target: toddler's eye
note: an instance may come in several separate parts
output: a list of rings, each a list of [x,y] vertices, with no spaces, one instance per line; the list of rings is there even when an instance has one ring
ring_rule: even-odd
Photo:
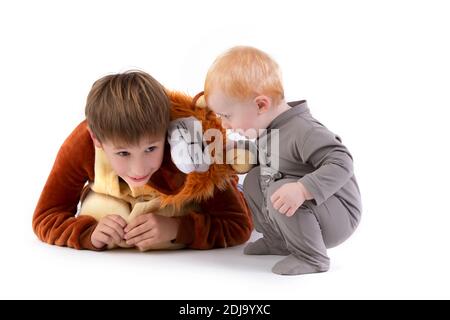
[[[218,114],[219,118],[223,118],[228,120],[232,117],[230,115]]]
[[[153,152],[157,147],[155,146],[151,146],[153,147],[150,147],[147,149],[146,150],[147,153]]]

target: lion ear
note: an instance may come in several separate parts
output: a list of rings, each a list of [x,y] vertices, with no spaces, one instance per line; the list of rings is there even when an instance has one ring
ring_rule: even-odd
[[[206,108],[207,104],[206,106],[206,101],[204,95],[203,95],[199,97],[196,102],[196,107],[202,108]]]
[[[207,106],[203,90],[202,92],[198,93],[193,99],[193,103],[195,107],[202,108],[206,108]]]

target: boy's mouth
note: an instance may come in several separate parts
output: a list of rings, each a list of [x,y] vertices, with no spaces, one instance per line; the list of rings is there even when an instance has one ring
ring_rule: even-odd
[[[148,175],[140,177],[128,177],[134,182],[142,182],[146,180],[150,177],[150,174],[148,174]]]

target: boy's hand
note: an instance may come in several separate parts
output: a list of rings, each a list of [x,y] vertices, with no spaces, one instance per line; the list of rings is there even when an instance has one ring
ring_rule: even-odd
[[[146,251],[153,245],[175,239],[178,232],[179,224],[179,218],[164,217],[153,213],[148,213],[137,217],[128,224],[124,230],[125,234],[124,238],[126,241],[127,245],[134,245],[141,251]]]
[[[98,223],[91,236],[91,241],[94,247],[100,249],[107,245],[114,244],[118,245],[122,240],[124,236],[124,229],[126,225],[126,221],[121,217],[117,215],[107,215],[101,219]]]
[[[282,214],[284,214],[289,217],[293,215],[297,210],[304,202],[305,200],[309,200],[313,199],[312,195],[308,192],[306,188],[300,182],[286,183],[273,193],[270,199],[274,208]]]

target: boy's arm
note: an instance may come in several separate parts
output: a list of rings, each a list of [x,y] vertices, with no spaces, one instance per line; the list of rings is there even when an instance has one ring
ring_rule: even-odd
[[[52,169],[42,192],[33,216],[33,230],[40,239],[45,242],[61,246],[66,246],[78,249],[86,249],[97,250],[93,246],[90,239],[93,232],[97,224],[96,220],[89,216],[85,216],[75,217],[77,207],[83,187],[89,178],[93,178],[94,158],[94,152],[92,141],[86,128],[86,123],[82,122],[71,134],[66,140],[59,151]]]
[[[237,177],[225,191],[216,190],[213,197],[201,205],[202,212],[192,212],[182,217],[176,240],[177,243],[185,243],[189,248],[200,249],[207,249],[219,247],[227,247],[245,243],[249,238],[253,229],[250,213],[242,194],[237,188]]]
[[[310,163],[316,170],[302,177],[299,181],[307,190],[311,194],[316,205],[320,205],[345,185],[353,175],[353,162],[352,157],[348,150],[341,142],[339,137],[323,127],[316,127],[309,130],[305,139],[298,147],[301,159],[305,162]]]

